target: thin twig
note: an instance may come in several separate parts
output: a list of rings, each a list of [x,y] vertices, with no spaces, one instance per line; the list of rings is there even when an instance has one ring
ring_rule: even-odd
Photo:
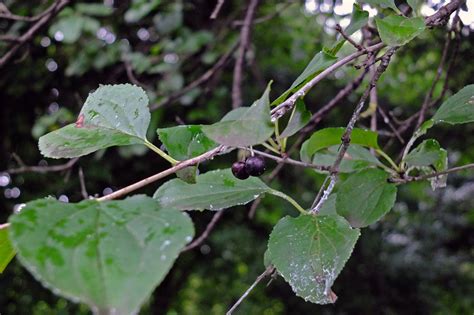
[[[191,243],[182,249],[181,252],[185,252],[195,248],[196,247],[202,244],[209,235],[211,231],[212,231],[216,224],[223,215],[224,214],[224,210],[219,210],[221,211],[216,212],[213,217],[212,219],[206,227],[205,231],[197,238]]]
[[[245,56],[249,45],[251,33],[251,26],[254,15],[258,2],[258,0],[250,0],[250,3],[246,12],[244,23],[241,30],[240,35],[240,42],[237,57],[234,68],[233,76],[232,93],[232,108],[236,108],[242,106],[242,93],[241,89],[242,81],[242,75],[244,63]]]
[[[12,14],[4,4],[0,4],[0,12],[3,11],[6,13],[0,13],[0,19],[7,19],[17,21],[33,22],[37,21],[50,13],[55,9],[58,2],[57,2],[55,3],[54,3],[50,6],[44,11],[37,15],[29,17],[30,16],[23,16]]]
[[[228,149],[227,147],[221,145],[216,148],[206,152],[196,157],[186,160],[180,162],[174,166],[156,174],[125,187],[103,197],[97,198],[98,201],[112,200],[125,195],[129,193],[152,183],[158,180],[174,173],[189,166],[192,166],[200,163],[222,153]]]
[[[323,195],[318,203],[311,211],[312,214],[318,213],[324,203],[334,188],[338,173],[340,164],[350,144],[350,138],[353,130],[367,99],[369,96],[372,89],[377,83],[381,76],[388,66],[391,58],[396,49],[397,48],[390,48],[384,55],[381,62],[371,80],[368,87],[365,91],[358,103],[355,109],[343,135],[341,138],[342,144],[336,159],[331,168],[330,182],[327,189],[324,191]]]
[[[356,49],[360,51],[364,51],[365,49],[363,46],[358,44],[353,40],[343,31],[342,27],[338,24],[336,24],[335,28],[337,32],[339,32],[343,38],[356,48]]]
[[[37,32],[44,26],[59,12],[66,6],[69,4],[70,0],[58,0],[52,5],[52,9],[43,16],[34,24],[31,27],[28,31],[18,38],[18,41],[14,43],[6,53],[0,59],[0,69],[4,67],[17,52],[26,42],[30,41]]]
[[[227,315],[232,315],[232,314],[235,310],[249,294],[254,288],[257,284],[267,276],[272,274],[274,272],[275,268],[271,265],[260,275],[259,275],[252,285],[247,289],[244,293],[237,301],[229,310],[226,314]]]
[[[152,111],[170,104],[174,102],[186,93],[206,82],[228,62],[231,56],[235,50],[238,46],[237,43],[234,43],[227,53],[221,56],[217,62],[208,70],[203,74],[195,80],[190,83],[181,90],[176,92],[165,98],[158,103],[154,104],[150,106],[150,110]]]
[[[280,163],[293,165],[307,168],[311,168],[320,170],[325,171],[329,171],[331,167],[330,166],[320,165],[309,163],[304,162],[292,159],[288,157],[279,157],[268,153],[253,149],[254,153],[270,159],[272,159]],[[240,149],[249,150],[250,152],[250,149],[245,147],[241,147]]]
[[[429,174],[422,175],[413,177],[412,176],[408,176],[404,178],[391,178],[390,181],[394,183],[401,184],[416,181],[426,180],[427,179],[460,171],[474,168],[474,163],[470,163],[472,164],[467,164],[462,166],[456,167],[442,171]]]
[[[5,172],[12,174],[16,174],[20,173],[31,172],[43,173],[52,172],[58,172],[63,171],[69,169],[77,162],[79,158],[74,158],[64,164],[49,166],[26,166],[23,162],[19,163],[21,166],[17,168],[11,169],[6,170]]]
[[[78,175],[79,177],[80,186],[81,190],[81,194],[83,198],[84,199],[88,199],[88,195],[89,196],[87,192],[84,178],[84,174],[82,168],[83,167],[79,167]]]
[[[210,17],[210,19],[216,19],[225,1],[226,0],[218,0],[216,5]]]
[[[9,227],[10,225],[10,223],[6,223],[4,224],[0,224],[0,229],[4,229]]]

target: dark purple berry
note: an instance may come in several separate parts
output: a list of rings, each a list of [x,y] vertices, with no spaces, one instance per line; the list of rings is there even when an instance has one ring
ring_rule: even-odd
[[[264,159],[260,156],[253,156],[248,158],[247,158],[245,162],[245,169],[248,174],[252,176],[260,176],[265,172],[266,168]]]
[[[246,171],[245,162],[241,161],[234,162],[231,169],[234,176],[239,179],[243,180],[248,178],[249,176],[248,172]]]

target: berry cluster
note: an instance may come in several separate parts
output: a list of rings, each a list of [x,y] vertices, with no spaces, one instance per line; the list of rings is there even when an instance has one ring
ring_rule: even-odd
[[[252,156],[243,161],[238,161],[232,164],[232,172],[235,177],[242,180],[246,179],[250,176],[256,176],[256,177],[260,176],[264,173],[266,168],[264,159],[259,156]]]

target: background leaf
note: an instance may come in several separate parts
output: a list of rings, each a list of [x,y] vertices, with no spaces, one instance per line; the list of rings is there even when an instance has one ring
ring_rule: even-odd
[[[327,128],[316,131],[310,138],[303,143],[300,152],[301,159],[307,162],[311,161],[311,157],[318,151],[341,143],[341,138],[345,131],[345,128],[341,127],[334,128]],[[372,148],[379,149],[378,142],[377,143],[378,136],[375,132],[358,128],[354,128],[351,137],[351,144],[355,144]]]
[[[206,126],[202,126],[202,129],[209,138],[220,144],[231,146],[248,146],[261,143],[268,139],[273,133],[273,125],[270,120],[269,97],[270,85],[268,85],[262,97],[249,107],[243,107],[232,111],[225,116],[221,121],[211,125]]]
[[[458,92],[446,100],[440,107],[437,111],[433,118],[436,123],[443,122],[451,124],[461,124],[465,123],[474,122],[474,84],[466,86]]]
[[[265,263],[274,265],[278,271],[291,286],[295,293],[306,300],[314,303],[323,304],[334,303],[331,288],[335,280],[353,251],[354,246],[360,234],[359,229],[352,229],[344,219],[338,216],[312,215],[302,215],[296,218],[285,217],[279,221],[272,231],[268,244],[268,248],[265,254]]]
[[[78,117],[84,121],[80,124],[72,124],[47,134],[39,139],[39,147],[43,156],[54,158],[70,158],[85,155],[98,150],[112,146],[142,143],[146,142],[146,133],[150,120],[150,113],[148,107],[148,99],[144,90],[139,87],[128,84],[102,86],[89,95]]]
[[[311,111],[307,110],[303,100],[302,99],[298,99],[294,108],[292,114],[286,127],[279,137],[285,138],[293,135],[303,128],[311,119]]]
[[[165,145],[167,152],[174,158],[178,160],[185,160],[199,155],[217,146],[217,144],[205,135],[202,130],[202,126],[198,125],[182,125],[174,127],[157,129],[157,133],[161,142]]]
[[[6,267],[15,255],[15,251],[9,239],[8,234],[8,227],[4,226],[0,228],[0,274],[4,271]]]
[[[272,190],[258,178],[252,177],[245,180],[240,180],[234,177],[230,169],[223,169],[221,170],[211,171],[196,177],[196,184],[189,184],[180,179],[173,179],[160,186],[153,196],[162,207],[170,207],[185,210],[219,210],[231,207],[237,205],[245,204],[257,198],[264,193]]]
[[[388,176],[386,172],[379,169],[366,169],[352,175],[341,184],[337,192],[336,205],[337,213],[347,219],[352,227],[365,227],[377,221],[385,215],[393,206],[395,202],[397,191],[396,186],[387,182]]]
[[[384,43],[390,46],[399,46],[404,45],[419,35],[425,30],[425,26],[424,19],[420,17],[414,18],[408,18],[401,16],[391,15],[383,19],[375,18],[375,20],[379,34],[381,38]]]
[[[152,291],[163,279],[186,243],[191,240],[194,232],[192,223],[187,214],[174,210],[159,208],[155,200],[145,196],[135,196],[124,200],[100,202],[93,200],[88,200],[75,204],[68,204],[52,199],[37,200],[26,204],[20,213],[10,217],[11,229],[10,235],[21,262],[43,285],[54,288],[55,293],[73,300],[84,302],[94,310],[118,314],[130,314],[136,312]]]

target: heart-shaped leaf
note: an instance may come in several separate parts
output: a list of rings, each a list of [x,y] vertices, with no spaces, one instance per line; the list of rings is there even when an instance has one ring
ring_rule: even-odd
[[[150,113],[148,107],[148,99],[144,90],[139,87],[128,84],[102,86],[89,95],[79,115],[78,121],[48,134],[39,139],[39,148],[44,156],[54,158],[71,158],[88,154],[97,150],[113,146],[146,143],[146,133],[150,120]]]
[[[287,125],[283,132],[281,133],[280,137],[285,138],[293,135],[303,128],[311,119],[311,111],[307,110],[303,100],[299,98],[296,102],[296,106],[294,107],[291,115]]]
[[[75,204],[66,204],[53,199],[45,199],[33,201],[27,204],[20,213],[10,217],[11,229],[10,236],[22,264],[41,282],[56,293],[72,300],[84,302],[99,314],[130,314],[138,312],[140,306],[166,275],[185,244],[192,239],[194,231],[192,223],[187,214],[172,209],[168,210],[159,207],[154,199],[144,196],[135,196],[124,200],[100,202],[93,200],[88,200]]]
[[[270,86],[269,84],[264,93],[260,99],[255,102],[252,106],[240,108],[229,113],[219,122],[212,125],[202,126],[202,129],[208,137],[218,143],[229,146],[247,146],[259,144],[267,140],[273,134],[273,126],[270,120],[269,98]]]
[[[300,152],[301,159],[306,162],[310,162],[313,155],[318,151],[332,146],[341,144],[341,138],[345,132],[345,128],[341,127],[335,128],[327,128],[316,131],[310,138],[303,143]],[[378,137],[377,133],[369,130],[354,128],[351,135],[351,144],[359,145],[376,149],[380,149],[377,141]]]
[[[425,24],[424,19],[420,17],[414,18],[408,18],[401,16],[391,15],[383,19],[375,18],[378,31],[381,38],[384,43],[390,46],[401,46],[406,44],[413,39],[422,33],[425,29]]]
[[[269,187],[262,182],[259,178],[251,177],[245,180],[240,180],[234,177],[230,169],[223,169],[221,170],[211,171],[196,177],[196,184],[191,184],[187,183],[180,179],[173,179],[160,186],[153,196],[162,207],[170,207],[185,210],[219,210],[231,207],[237,205],[245,204],[257,198],[262,194],[273,191]]]
[[[302,215],[296,218],[285,217],[279,221],[272,231],[268,244],[268,248],[265,254],[265,263],[274,265],[278,271],[291,286],[294,292],[305,300],[320,304],[334,303],[336,296],[330,289],[352,252],[360,233],[359,229],[352,229],[344,218],[331,215]]]
[[[4,226],[0,226],[0,273],[2,273],[8,264],[15,255],[15,251],[11,244],[11,243],[8,236],[8,229],[7,225],[2,225]]]
[[[352,227],[365,227],[377,221],[385,215],[393,206],[395,202],[397,191],[397,187],[393,184],[387,183],[388,175],[386,172],[379,169],[366,169],[352,175],[340,185],[337,193],[336,204],[337,213],[347,219]]]

